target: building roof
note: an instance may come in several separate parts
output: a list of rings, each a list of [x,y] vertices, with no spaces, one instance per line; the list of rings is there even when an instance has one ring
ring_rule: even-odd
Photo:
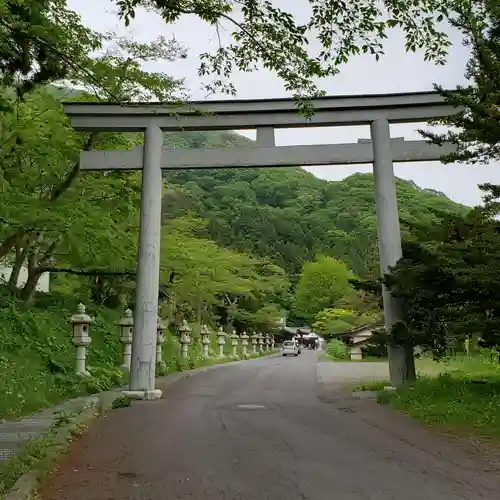
[[[364,331],[368,331],[372,332],[374,330],[384,325],[381,323],[375,323],[377,324],[368,325],[370,324],[361,325],[351,330],[343,332],[336,333],[331,335],[333,337],[351,337]]]

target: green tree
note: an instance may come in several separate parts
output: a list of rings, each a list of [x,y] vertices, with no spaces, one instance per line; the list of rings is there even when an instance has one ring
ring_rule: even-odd
[[[40,276],[46,271],[58,272],[55,262],[61,263],[63,272],[90,273],[81,269],[91,266],[95,275],[119,273],[125,266],[129,275],[136,250],[139,176],[133,173],[80,174],[79,151],[93,149],[129,149],[143,140],[136,134],[82,133],[77,134],[71,129],[52,88],[48,87],[25,95],[25,102],[13,98],[13,110],[2,117],[1,133],[3,137],[2,159],[0,163],[1,185],[4,195],[2,200],[4,217],[0,223],[0,258],[12,263],[15,271],[27,266],[29,278],[18,294],[25,300],[31,299]],[[159,58],[174,58],[183,52],[181,47],[161,37],[150,44],[143,44],[117,38],[112,48],[94,57],[86,56],[86,71],[73,75],[72,81],[84,86],[102,100],[105,92],[120,100],[145,99],[152,96],[158,100],[166,100],[182,84],[162,73],[149,72],[140,68],[143,62],[153,62]],[[12,273],[11,289],[16,288],[16,273]],[[96,246],[107,250],[99,254],[100,260],[95,255]],[[78,98],[89,99],[90,93],[83,92]],[[19,210],[19,196],[23,201],[23,208]]]
[[[315,331],[324,335],[328,336],[332,334],[346,332],[351,330],[357,326],[368,323],[370,318],[365,315],[363,315],[353,310],[338,308],[325,308],[316,315],[313,327]]]
[[[405,323],[394,333],[402,339],[407,338],[415,345],[420,345],[433,351],[437,355],[443,355],[450,345],[461,344],[469,335],[478,338],[484,346],[498,345],[500,339],[498,318],[499,314],[496,307],[498,282],[497,271],[500,243],[498,238],[499,186],[483,185],[485,206],[465,214],[449,214],[436,225],[424,224],[413,234],[420,239],[409,239],[404,245],[404,258],[399,262],[391,276],[386,276],[385,281],[393,293],[406,301]],[[497,0],[480,0],[476,2],[461,2],[451,23],[462,32],[465,45],[471,49],[471,56],[466,69],[468,84],[451,91],[435,86],[447,102],[458,107],[458,114],[433,122],[452,128],[445,133],[421,132],[435,144],[441,144],[445,141],[455,144],[457,151],[443,158],[442,162],[486,163],[499,158],[500,129],[498,123],[498,106],[500,102],[500,6]]]
[[[0,84],[5,88],[14,89],[19,98],[38,86],[72,76],[76,72],[81,72],[82,64],[88,53],[99,48],[101,44],[100,36],[83,25],[79,16],[67,8],[66,0],[0,0]],[[3,105],[12,104],[5,98]]]
[[[445,141],[453,143],[457,147],[457,151],[443,158],[444,162],[486,163],[500,158],[500,150],[498,146],[500,139],[500,127],[498,117],[498,107],[500,103],[500,6],[497,0],[480,0],[473,2],[464,2],[451,23],[462,32],[465,45],[471,49],[471,56],[466,68],[466,77],[469,83],[448,91],[440,86],[435,86],[448,103],[457,106],[459,113],[436,121],[435,124],[448,126],[453,128],[445,133],[420,132],[436,144],[441,144]]]
[[[304,264],[301,275],[295,290],[294,307],[296,314],[302,316],[311,323],[318,312],[327,307],[333,307],[343,299],[346,294],[350,291],[351,287],[349,280],[352,276],[352,273],[345,263],[334,258],[328,257],[321,257],[314,262],[309,262]]]
[[[443,64],[449,42],[444,32],[440,30],[438,24],[450,11],[459,0],[418,0],[411,2],[404,0],[359,0],[347,2],[343,0],[308,0],[307,7],[310,11],[310,19],[298,20],[291,14],[276,7],[271,0],[260,1],[246,0],[239,2],[227,0],[115,0],[121,14],[127,25],[133,18],[138,7],[142,6],[158,12],[167,23],[172,23],[187,15],[195,15],[216,29],[225,24],[232,32],[232,41],[226,45],[222,45],[213,53],[203,54],[199,75],[216,75],[216,80],[208,88],[221,87],[229,92],[234,92],[234,87],[226,81],[233,70],[253,71],[261,64],[276,73],[285,83],[286,88],[297,97],[308,97],[318,93],[314,78],[327,76],[337,73],[339,66],[353,56],[363,53],[372,54],[378,59],[383,52],[383,42],[390,28],[401,28],[405,36],[405,49],[409,51],[423,49],[426,60],[433,60]],[[311,53],[310,42],[314,39],[319,40],[319,53]]]
[[[68,125],[60,104],[50,93],[43,89],[25,96],[25,100],[16,105],[16,115],[3,115],[2,132],[5,147],[2,152],[2,183],[0,234],[3,238],[4,260],[13,265],[9,287],[16,293],[19,273],[22,267],[28,268],[28,279],[18,294],[27,301],[31,298],[39,278],[45,271],[58,272],[57,263],[62,269],[108,266],[112,269],[124,265],[123,258],[130,265],[129,255],[135,253],[135,239],[127,228],[127,224],[134,227],[136,223],[139,183],[136,175],[113,175],[101,176],[93,174],[71,177],[68,171],[81,144],[79,136]],[[121,147],[128,147],[123,141]],[[64,185],[70,179],[70,185]]]
[[[179,322],[182,315],[199,322],[208,321],[217,310],[224,324],[247,328],[273,324],[281,313],[280,298],[288,292],[289,283],[283,270],[274,265],[246,254],[221,247],[214,242],[203,237],[204,221],[185,217],[170,220],[163,225],[162,235],[161,282],[163,286],[165,306],[171,322]]]
[[[419,345],[434,352],[438,356],[445,354],[451,345],[460,345],[466,338],[473,337],[486,347],[500,346],[500,323],[498,266],[500,259],[500,224],[492,215],[488,205],[486,210],[478,208],[464,218],[450,218],[445,224],[432,228],[423,227],[420,241],[405,242],[404,255],[391,274],[385,277],[385,281],[393,294],[405,300],[405,323],[396,335],[404,336],[414,345]]]

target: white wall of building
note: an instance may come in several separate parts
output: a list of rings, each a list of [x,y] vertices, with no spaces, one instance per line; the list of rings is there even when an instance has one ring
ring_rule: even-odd
[[[50,289],[50,275],[48,272],[41,275],[36,288],[37,291],[48,293]],[[0,265],[0,282],[5,283],[9,281],[12,270],[12,267]],[[18,287],[22,286],[27,282],[28,272],[27,268],[23,267],[19,274],[18,283]]]

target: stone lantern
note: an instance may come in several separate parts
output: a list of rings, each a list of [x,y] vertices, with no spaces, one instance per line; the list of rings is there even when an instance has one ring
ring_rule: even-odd
[[[183,320],[183,323],[181,327],[179,327],[180,333],[181,352],[184,359],[188,359],[189,345],[191,342],[191,330],[186,320]]]
[[[163,359],[163,355],[162,351],[163,345],[165,342],[165,337],[164,332],[166,329],[166,325],[162,320],[160,316],[158,316],[157,323],[157,327],[156,350],[156,364],[158,369],[162,371],[166,370],[166,364]]]
[[[240,337],[241,338],[242,346],[242,353],[243,357],[246,357],[247,355],[247,349],[249,337],[246,332],[245,330]]]
[[[275,346],[275,339],[274,335],[272,335],[270,341],[271,339],[271,350],[273,350],[274,352]]]
[[[207,325],[202,325],[201,330],[201,341],[203,348],[203,356],[206,358],[210,357],[209,356],[210,334],[210,331]]]
[[[84,305],[80,303],[77,307],[77,313],[73,315],[70,319],[73,326],[73,343],[76,347],[76,373],[80,375],[91,375],[86,369],[86,351],[91,342],[90,331],[90,326],[93,322],[95,320],[85,313],[86,310]]]
[[[258,338],[259,352],[262,354],[264,351],[264,345],[263,347],[264,341],[264,337],[262,333],[260,333],[259,335],[258,333]]]
[[[251,337],[251,341],[253,350],[253,354],[257,354],[257,346],[258,340],[258,336],[254,331],[254,333]]]
[[[235,330],[233,330],[231,336],[230,335],[232,347],[232,356],[236,358],[239,355],[237,354],[238,340],[239,338]]]
[[[133,337],[134,325],[134,320],[131,309],[126,309],[123,316],[118,323],[118,325],[120,328],[120,340],[123,345],[123,363],[120,368],[124,371],[129,371],[131,364],[131,358]]]
[[[224,355],[224,351],[225,339],[226,335],[224,331],[222,325],[217,333],[218,338],[217,342],[219,346],[219,356],[223,357]]]
[[[270,338],[268,334],[265,334],[264,342],[265,346],[265,351],[269,353],[270,351]]]

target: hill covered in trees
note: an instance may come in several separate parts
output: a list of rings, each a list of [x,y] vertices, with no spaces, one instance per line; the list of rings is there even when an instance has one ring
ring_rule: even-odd
[[[313,260],[317,254],[331,255],[345,261],[357,275],[368,277],[378,274],[377,251],[377,232],[373,178],[372,174],[355,174],[341,181],[325,181],[300,168],[278,168],[274,169],[234,169],[169,171],[164,174],[168,188],[165,194],[163,206],[164,220],[193,211],[208,221],[208,235],[220,244],[242,251],[270,258],[292,276],[300,273],[303,262]],[[464,214],[468,208],[453,202],[439,192],[419,188],[413,182],[397,179],[397,188],[403,236],[410,237],[410,226],[417,224],[427,226],[439,223],[447,214]],[[187,132],[166,135],[165,143],[173,148],[247,147],[251,141],[237,134],[226,132]]]

